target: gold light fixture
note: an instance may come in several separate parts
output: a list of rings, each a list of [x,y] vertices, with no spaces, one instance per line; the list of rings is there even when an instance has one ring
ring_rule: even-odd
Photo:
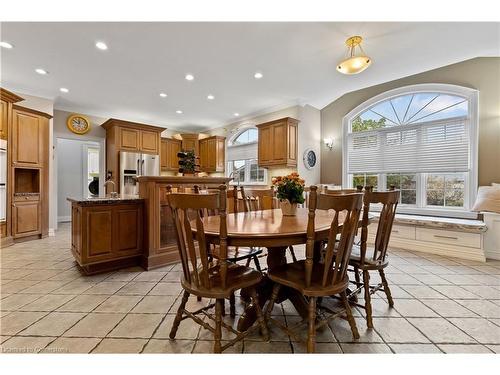
[[[371,59],[366,55],[361,46],[362,38],[361,36],[352,36],[346,40],[346,44],[348,48],[348,55],[349,57],[338,64],[337,69],[340,73],[347,74],[357,74],[363,71],[371,65]],[[358,55],[356,55],[356,47],[360,48],[359,49]]]

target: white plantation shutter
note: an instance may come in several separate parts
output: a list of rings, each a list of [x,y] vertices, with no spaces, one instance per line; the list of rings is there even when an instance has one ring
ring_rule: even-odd
[[[347,173],[351,174],[360,173],[419,172],[425,173],[434,172],[466,172],[470,170],[469,149],[469,121],[467,117],[460,117],[436,121],[407,125],[392,126],[374,130],[350,133],[347,137]]]
[[[257,159],[258,147],[257,143],[250,143],[252,144],[236,145],[232,145],[227,147],[227,153],[226,157],[227,161],[242,160],[253,159]]]

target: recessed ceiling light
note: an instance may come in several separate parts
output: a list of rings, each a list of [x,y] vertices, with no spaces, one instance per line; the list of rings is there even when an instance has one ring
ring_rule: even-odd
[[[48,73],[47,71],[41,68],[37,68],[36,70],[35,68],[35,72],[41,75],[47,75]]]
[[[163,98],[167,97],[167,94],[162,92],[158,95],[161,95],[159,96]]]
[[[60,91],[60,92],[64,93],[68,93],[69,91],[69,89],[63,87],[59,89]]]
[[[214,95],[211,95],[211,94],[207,96],[207,99],[210,100],[214,100],[215,99]]]
[[[257,72],[254,74],[254,78],[256,79],[260,79],[263,78],[263,74],[261,72]]]
[[[7,42],[3,41],[1,42],[0,43],[0,47],[8,49],[12,49],[13,47],[13,45]]]
[[[234,113],[234,114],[235,117],[239,117],[240,116],[239,113]]]
[[[176,112],[177,114],[181,114],[184,112],[181,110],[177,110]]]
[[[194,80],[194,76],[191,74],[186,74],[185,77],[186,80],[190,81]]]
[[[95,46],[99,49],[102,50],[107,50],[108,48],[108,46],[103,42],[96,42]]]

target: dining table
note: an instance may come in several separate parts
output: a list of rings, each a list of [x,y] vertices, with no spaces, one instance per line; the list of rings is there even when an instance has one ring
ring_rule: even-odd
[[[306,244],[309,209],[298,207],[295,216],[283,216],[281,209],[277,209],[232,213],[228,213],[226,217],[227,225],[227,245],[235,247],[267,247],[267,266],[269,270],[286,263],[286,251],[289,246]],[[326,240],[334,217],[334,211],[316,210],[315,217],[315,231],[314,260],[319,262],[322,242]],[[282,302],[288,299],[302,317],[307,317],[307,301],[299,292],[291,288],[283,287],[280,292],[277,302]],[[207,244],[220,245],[220,215],[203,217],[203,225]],[[238,330],[242,331],[247,329],[256,321],[256,313],[255,308],[250,302],[240,317],[238,323]],[[257,289],[261,308],[269,300],[272,292],[272,282],[264,275],[263,280]],[[341,227],[345,218],[344,212],[339,212],[339,225]],[[247,291],[243,289],[240,293],[241,299],[248,300]],[[192,231],[196,234],[196,227],[192,224]]]

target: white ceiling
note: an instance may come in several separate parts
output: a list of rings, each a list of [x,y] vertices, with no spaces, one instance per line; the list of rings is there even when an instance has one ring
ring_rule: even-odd
[[[20,92],[55,99],[55,108],[108,118],[112,117],[157,125],[179,130],[201,130],[222,126],[235,121],[234,112],[240,113],[240,118],[294,104],[308,104],[321,108],[347,92],[475,57],[500,55],[500,23],[209,23],[88,23],[2,23],[0,38],[15,45],[12,50],[1,48],[1,86]],[[374,62],[369,69],[356,76],[340,75],[335,68],[337,62],[346,55],[344,40],[351,35],[361,35],[365,39],[363,48]],[[103,41],[110,47],[106,52],[95,48],[95,41]],[[47,76],[38,75],[33,70],[40,67],[50,72]],[[185,73],[192,73],[196,80],[189,82],[184,79]],[[265,76],[257,81],[253,76],[257,70]],[[59,93],[59,87],[66,87],[71,91],[66,94]],[[167,92],[168,98],[160,98],[159,92]],[[207,94],[213,94],[216,100],[208,101]],[[182,110],[184,114],[178,115],[175,110]]]

